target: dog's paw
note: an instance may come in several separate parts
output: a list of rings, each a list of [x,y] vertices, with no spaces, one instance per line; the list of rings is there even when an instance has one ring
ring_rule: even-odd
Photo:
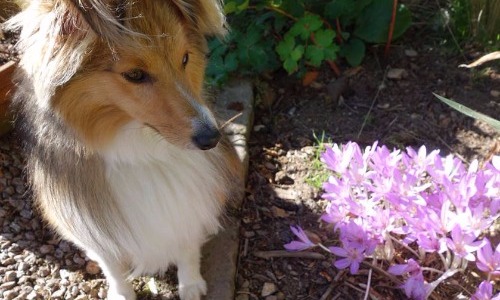
[[[202,278],[202,280],[186,285],[180,285],[179,288],[179,293],[181,300],[200,300],[202,295],[206,295],[207,291],[207,287],[206,283]]]
[[[107,294],[107,299],[110,300],[136,300],[136,295],[132,287],[130,286],[124,286],[119,288],[113,287],[109,287]]]

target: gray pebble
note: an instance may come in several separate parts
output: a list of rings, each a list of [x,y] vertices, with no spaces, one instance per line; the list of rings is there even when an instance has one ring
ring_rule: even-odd
[[[3,296],[5,300],[11,300],[15,298],[18,294],[18,292],[13,290],[9,290],[4,292],[3,291]]]
[[[6,282],[13,281],[17,278],[16,273],[15,271],[7,271],[4,276],[4,278],[3,282]]]

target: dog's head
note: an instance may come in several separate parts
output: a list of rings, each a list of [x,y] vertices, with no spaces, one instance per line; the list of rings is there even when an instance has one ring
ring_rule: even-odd
[[[157,0],[139,1],[85,0],[31,1],[25,12],[12,22],[23,27],[21,48],[25,51],[22,66],[33,82],[40,107],[54,110],[88,143],[97,147],[105,145],[123,125],[134,120],[152,128],[172,144],[188,148],[210,149],[216,145],[220,136],[215,118],[204,101],[203,83],[207,52],[205,35],[224,34],[224,21],[219,0]]]

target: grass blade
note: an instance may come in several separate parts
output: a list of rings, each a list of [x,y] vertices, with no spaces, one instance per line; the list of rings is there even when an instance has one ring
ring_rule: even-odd
[[[473,118],[484,122],[490,125],[495,129],[500,132],[500,121],[490,117],[486,115],[471,109],[452,100],[443,97],[434,93],[433,93],[437,98],[454,109],[468,116]]]

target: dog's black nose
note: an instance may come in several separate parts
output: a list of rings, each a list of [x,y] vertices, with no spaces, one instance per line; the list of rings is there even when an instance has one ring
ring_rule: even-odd
[[[221,135],[218,129],[217,128],[211,127],[204,125],[206,126],[201,126],[195,133],[192,138],[193,143],[200,149],[203,150],[207,150],[215,147],[219,141],[221,137]]]

